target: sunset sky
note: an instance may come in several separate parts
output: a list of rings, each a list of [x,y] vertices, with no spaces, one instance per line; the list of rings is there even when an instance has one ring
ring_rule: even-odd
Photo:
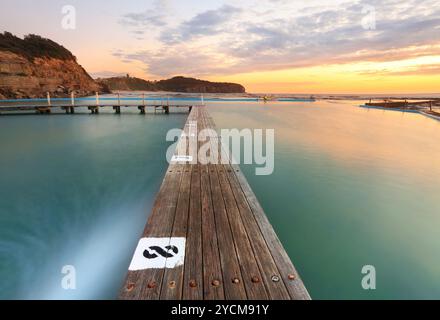
[[[238,82],[246,86],[248,92],[275,93],[440,93],[440,0],[319,0],[243,0],[239,1],[217,0],[69,0],[1,0],[0,30],[11,32],[19,36],[34,33],[51,39],[65,46],[77,56],[79,62],[94,77],[127,74],[147,79],[159,79],[177,75],[191,76],[210,80]],[[62,7],[72,4],[76,10],[76,30],[62,29]]]

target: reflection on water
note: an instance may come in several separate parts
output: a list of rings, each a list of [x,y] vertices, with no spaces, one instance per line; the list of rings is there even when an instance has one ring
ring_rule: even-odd
[[[115,298],[124,278],[133,251],[144,226],[154,194],[158,190],[167,166],[164,154],[168,145],[164,137],[169,128],[182,127],[185,120],[185,115],[147,115],[127,114],[120,116],[105,114],[94,116],[78,114],[74,116],[57,115],[47,116],[10,116],[0,118],[0,196],[0,298],[51,299],[86,299]],[[76,266],[77,290],[66,291],[61,288],[62,268],[66,265]]]
[[[219,128],[275,128],[275,173],[270,176],[255,176],[252,166],[244,166],[243,170],[314,299],[358,298],[364,299],[393,298],[440,298],[440,244],[438,240],[440,227],[440,122],[417,114],[359,108],[357,102],[320,102],[301,104],[270,103],[265,105],[243,104],[239,107],[222,105],[211,105],[211,112]],[[361,266],[372,264],[377,268],[377,291],[364,291],[361,287]]]

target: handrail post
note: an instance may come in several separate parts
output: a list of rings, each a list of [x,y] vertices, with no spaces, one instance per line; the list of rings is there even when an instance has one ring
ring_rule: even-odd
[[[99,94],[100,93],[96,92],[96,105],[99,106]]]
[[[50,92],[47,92],[47,102],[49,107],[51,107],[51,99]]]
[[[143,93],[142,96],[143,105],[145,108],[145,93]]]
[[[74,107],[75,105],[75,95],[73,91],[71,93],[71,106]]]

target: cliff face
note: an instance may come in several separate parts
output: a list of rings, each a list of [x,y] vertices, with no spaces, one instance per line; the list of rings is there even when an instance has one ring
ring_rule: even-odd
[[[0,94],[7,98],[27,98],[46,97],[46,92],[50,92],[54,96],[66,96],[73,91],[80,96],[92,94],[97,91],[101,91],[101,87],[86,73],[84,69],[73,60],[63,60],[51,58],[37,58],[30,62],[25,58],[14,53],[0,51]]]
[[[122,90],[153,91],[166,91],[173,92],[196,93],[245,93],[245,89],[242,85],[233,83],[227,83],[211,82],[192,78],[176,77],[167,80],[153,81],[147,81],[142,79],[129,77],[114,77],[116,78],[98,79],[98,82],[107,86],[111,90]]]
[[[87,73],[76,61],[75,57],[66,49],[49,40],[34,36],[29,40],[25,39],[23,40],[6,33],[0,35],[0,98],[34,98],[45,97],[47,92],[50,92],[53,97],[64,97],[69,95],[73,91],[76,95],[81,96],[93,94],[97,91],[104,91],[101,85],[95,82]]]

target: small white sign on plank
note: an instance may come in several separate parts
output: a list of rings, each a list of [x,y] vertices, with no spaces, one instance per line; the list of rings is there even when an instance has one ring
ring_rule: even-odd
[[[191,162],[193,161],[193,157],[192,156],[184,155],[174,155],[171,160],[173,162]]]
[[[196,134],[194,133],[190,133],[189,135],[185,133],[182,133],[181,137],[184,138],[189,138],[187,137],[195,138],[196,136]]]
[[[164,268],[172,269],[184,264],[186,244],[186,238],[142,238],[139,242],[129,268],[129,271],[136,271],[150,269],[166,269]]]

